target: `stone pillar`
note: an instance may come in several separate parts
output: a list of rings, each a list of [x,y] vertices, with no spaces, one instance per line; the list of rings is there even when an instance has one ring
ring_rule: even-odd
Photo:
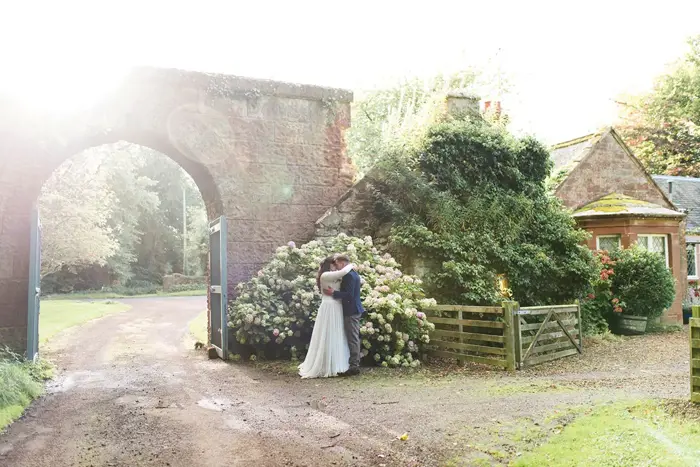
[[[2,234],[0,238],[0,345],[6,345],[18,352],[22,352],[26,349],[27,335],[29,268],[29,260],[31,217],[31,205],[23,196],[15,197],[0,209],[0,230]],[[0,192],[0,197],[7,194]]]

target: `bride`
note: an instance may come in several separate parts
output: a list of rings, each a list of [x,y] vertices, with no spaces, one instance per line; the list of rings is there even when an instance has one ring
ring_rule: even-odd
[[[343,310],[341,301],[326,295],[322,295],[322,301],[318,311],[307,355],[303,363],[299,365],[299,373],[302,378],[332,377],[345,372],[349,369],[349,349],[345,332]],[[333,256],[326,258],[321,264],[317,276],[317,285],[320,292],[329,287],[335,290],[340,290],[341,279],[353,269],[354,265],[350,264],[340,270],[336,270]]]

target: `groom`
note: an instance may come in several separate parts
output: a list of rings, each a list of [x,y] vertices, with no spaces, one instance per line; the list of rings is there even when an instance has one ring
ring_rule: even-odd
[[[354,376],[360,373],[359,367],[361,346],[360,333],[360,319],[365,310],[364,309],[361,302],[361,279],[358,273],[354,269],[343,277],[339,291],[334,291],[329,287],[323,293],[336,299],[342,300],[344,319],[344,327],[348,343],[350,354],[348,371],[342,374],[342,376]],[[350,263],[349,257],[345,255],[336,255],[334,263],[338,270],[342,269]]]

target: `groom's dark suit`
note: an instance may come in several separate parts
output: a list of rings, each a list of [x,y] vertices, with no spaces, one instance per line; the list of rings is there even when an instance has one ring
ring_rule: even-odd
[[[344,326],[350,352],[349,369],[356,372],[359,368],[361,346],[360,331],[360,319],[365,310],[364,309],[361,302],[361,279],[359,275],[356,271],[352,270],[342,278],[340,290],[333,292],[333,298],[342,300],[344,319]]]

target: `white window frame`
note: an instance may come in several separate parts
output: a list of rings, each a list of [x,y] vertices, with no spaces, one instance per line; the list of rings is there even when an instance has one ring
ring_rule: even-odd
[[[597,235],[596,238],[596,248],[597,250],[601,250],[600,245],[600,239],[603,238],[617,238],[618,240],[618,248],[622,248],[621,241],[621,234],[609,234],[607,235]]]
[[[697,280],[699,279],[698,272],[699,274],[698,265],[699,267],[698,260],[698,250],[697,248],[698,244],[696,243],[688,243],[687,245],[693,246],[692,247],[694,251],[695,265],[695,270],[696,274],[691,276],[691,275],[687,276],[688,281],[689,280]],[[687,251],[686,253],[686,259],[687,257]]]
[[[668,269],[669,267],[670,269],[669,258],[668,239],[668,235],[666,234],[638,234],[637,237],[637,243],[639,243],[639,238],[642,237],[646,237],[650,238],[657,237],[661,237],[664,239],[664,243],[665,263]],[[697,264],[697,260],[696,258],[696,262]]]

